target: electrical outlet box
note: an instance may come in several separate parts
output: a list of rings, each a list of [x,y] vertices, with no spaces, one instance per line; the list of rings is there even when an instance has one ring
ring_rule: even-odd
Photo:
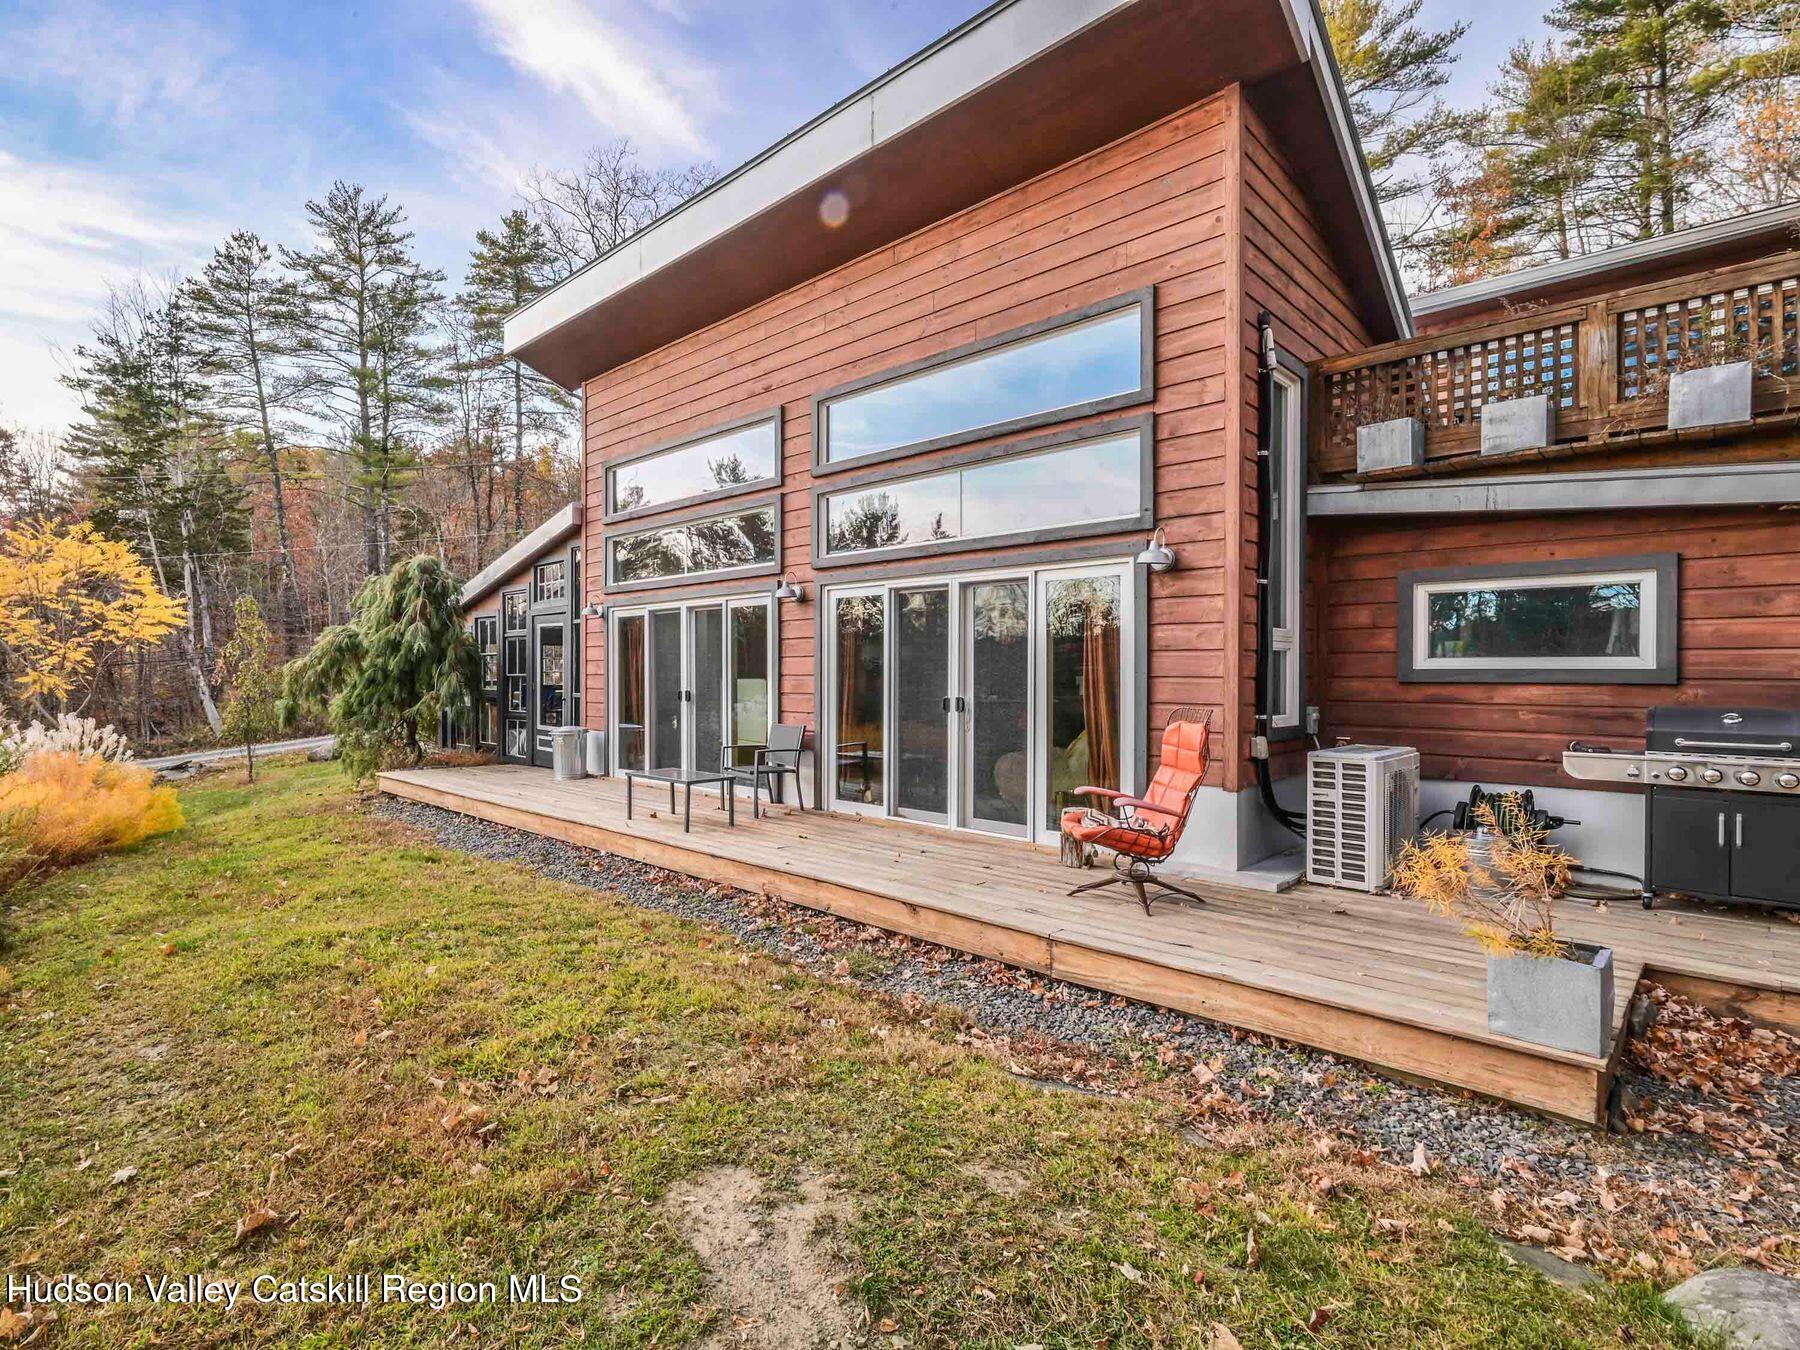
[[[1269,742],[1268,737],[1259,735],[1252,738],[1250,752],[1251,758],[1265,760],[1269,758]]]
[[[1307,735],[1316,736],[1319,731],[1321,720],[1320,709],[1316,706],[1308,705],[1304,711],[1304,728]]]

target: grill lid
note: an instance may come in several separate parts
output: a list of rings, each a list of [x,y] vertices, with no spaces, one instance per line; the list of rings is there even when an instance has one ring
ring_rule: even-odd
[[[1652,708],[1648,717],[1647,750],[1669,752],[1708,750],[1726,754],[1800,754],[1800,710],[1679,706]],[[1677,737],[1689,742],[1685,745],[1676,745]],[[1779,748],[1784,741],[1789,749]]]

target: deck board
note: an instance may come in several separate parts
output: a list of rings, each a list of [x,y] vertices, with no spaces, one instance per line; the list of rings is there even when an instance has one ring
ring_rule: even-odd
[[[1070,872],[1045,848],[923,825],[779,807],[755,821],[744,802],[734,829],[708,798],[697,794],[691,834],[653,788],[639,788],[635,820],[625,820],[623,783],[608,778],[557,783],[548,773],[510,765],[394,772],[380,776],[382,790],[783,898],[1119,993],[1344,1054],[1387,1070],[1479,1092],[1587,1122],[1602,1118],[1613,1062],[1529,1045],[1486,1029],[1485,958],[1451,921],[1400,899],[1308,886],[1277,894],[1196,883],[1207,904],[1162,899],[1148,917],[1119,889],[1071,898],[1065,892],[1093,874]],[[1692,992],[1782,1022],[1800,1005],[1800,925],[1756,912],[1721,914],[1674,907],[1644,913],[1635,903],[1600,909],[1569,901],[1559,918],[1568,936],[1613,947],[1616,967],[1615,1028],[1621,1027],[1629,997],[1646,969],[1687,981]]]

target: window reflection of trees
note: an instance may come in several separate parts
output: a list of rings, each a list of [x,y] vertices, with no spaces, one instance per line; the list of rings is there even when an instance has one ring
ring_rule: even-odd
[[[775,509],[765,508],[757,511],[704,520],[614,539],[614,580],[623,582],[722,570],[775,562]]]
[[[1429,653],[1432,657],[1449,658],[1556,656],[1633,656],[1640,655],[1642,588],[1638,581],[1431,593],[1428,600]]]

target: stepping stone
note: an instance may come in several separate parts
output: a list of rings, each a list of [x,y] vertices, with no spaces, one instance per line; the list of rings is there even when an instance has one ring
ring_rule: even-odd
[[[1680,1308],[1696,1328],[1725,1335],[1732,1346],[1768,1350],[1800,1350],[1800,1280],[1770,1272],[1741,1269],[1714,1269],[1695,1275],[1666,1294],[1668,1301]]]
[[[1601,1282],[1602,1277],[1592,1270],[1540,1248],[1497,1238],[1501,1251],[1510,1261],[1536,1271],[1553,1283],[1565,1288],[1576,1290]]]

